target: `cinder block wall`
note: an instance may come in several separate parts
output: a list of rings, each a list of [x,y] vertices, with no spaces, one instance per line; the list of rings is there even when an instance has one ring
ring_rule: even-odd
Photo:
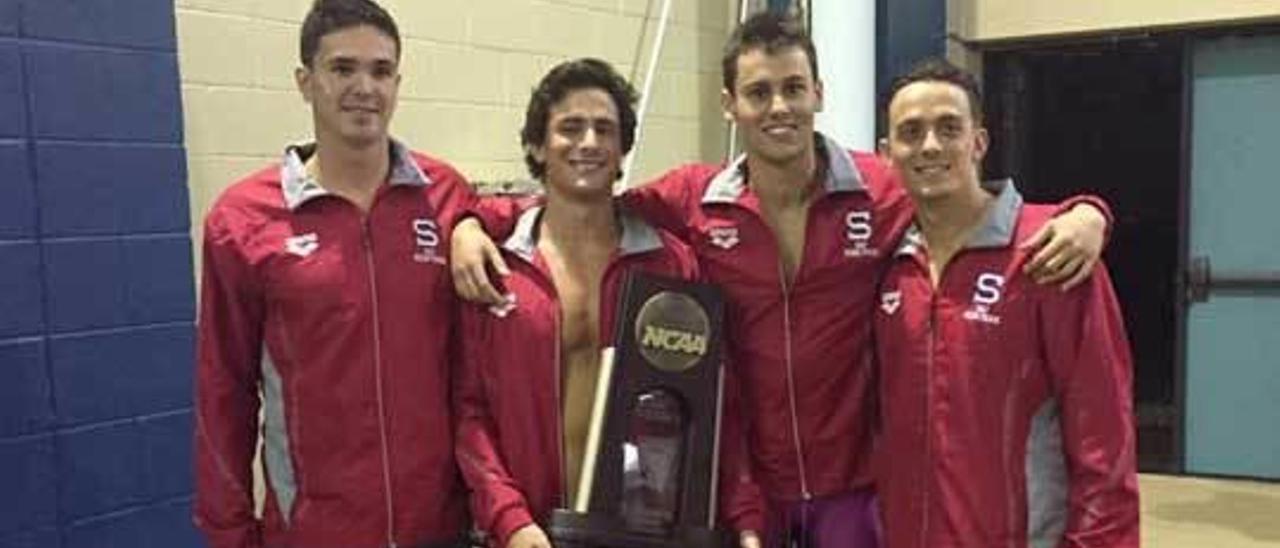
[[[662,0],[488,0],[481,2],[387,0],[382,2],[399,22],[404,41],[400,103],[392,132],[414,147],[447,159],[476,183],[506,182],[527,177],[517,136],[531,88],[547,69],[559,61],[582,56],[599,56],[611,62],[639,86],[657,28]],[[310,112],[295,90],[291,73],[298,64],[297,45],[299,26],[310,0],[176,0],[193,219],[196,227],[216,195],[231,181],[278,157],[285,143],[309,136]],[[676,0],[635,170],[637,183],[681,162],[722,160],[728,135],[719,110],[719,55],[732,18],[731,0]]]
[[[191,379],[193,300],[188,202],[173,11],[171,0],[0,0],[0,378],[0,546],[42,547],[121,546],[192,546],[198,542],[189,524]]]

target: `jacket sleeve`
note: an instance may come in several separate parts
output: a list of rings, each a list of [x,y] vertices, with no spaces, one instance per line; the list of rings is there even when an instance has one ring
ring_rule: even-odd
[[[622,196],[624,206],[640,215],[652,224],[669,232],[685,242],[691,242],[688,227],[688,217],[694,192],[693,186],[697,181],[697,167],[688,166],[671,170],[657,179],[640,186],[627,190]]]
[[[477,197],[471,206],[466,209],[465,216],[473,217],[477,219],[488,234],[497,242],[511,234],[521,213],[527,209],[536,205],[542,200],[540,196],[485,195]]]
[[[470,491],[470,505],[475,525],[496,541],[493,546],[504,547],[515,532],[534,521],[528,504],[502,460],[498,446],[495,422],[491,414],[484,384],[483,364],[489,358],[485,311],[478,305],[463,305],[461,316],[463,342],[461,366],[455,377],[453,395],[457,422],[455,428],[455,449],[459,466]]]
[[[762,491],[753,478],[745,417],[745,405],[739,381],[727,364],[724,369],[724,396],[721,425],[720,444],[719,500],[721,520],[726,527],[736,533],[751,531],[764,535],[765,506]]]
[[[1104,547],[1109,548],[1137,547],[1139,543],[1139,506],[1136,475],[1135,427],[1132,404],[1132,364],[1122,314],[1104,266],[1084,284],[1065,294],[1051,288],[1037,288],[1044,297],[1039,320],[1054,390],[1059,403],[1063,442],[1068,474],[1068,521],[1060,546],[1064,548]]]
[[[195,475],[194,522],[203,531],[209,546],[216,548],[241,548],[262,546],[260,525],[254,514],[251,464],[257,440],[260,369],[264,313],[261,292],[233,238],[214,215],[205,224],[196,365],[194,469]]]

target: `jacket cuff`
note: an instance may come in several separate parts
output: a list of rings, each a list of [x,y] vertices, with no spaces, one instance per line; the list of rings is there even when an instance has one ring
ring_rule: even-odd
[[[497,547],[502,548],[506,547],[512,535],[522,528],[534,522],[528,510],[523,505],[516,505],[501,512],[494,521],[491,532],[498,542]]]
[[[765,519],[762,512],[754,509],[741,512],[731,516],[726,516],[726,524],[736,535],[746,531],[750,531],[754,532],[758,535],[764,536]]]

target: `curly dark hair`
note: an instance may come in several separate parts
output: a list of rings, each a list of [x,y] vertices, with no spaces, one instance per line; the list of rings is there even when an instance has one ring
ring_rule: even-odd
[[[533,90],[526,112],[524,124],[520,133],[521,143],[526,152],[524,159],[530,173],[534,178],[541,179],[545,172],[545,165],[534,158],[529,149],[540,147],[546,143],[550,113],[553,106],[567,96],[569,92],[584,89],[601,89],[609,94],[618,110],[620,129],[621,151],[623,155],[629,153],[634,143],[637,120],[635,106],[638,96],[633,86],[606,62],[595,58],[582,58],[561,63],[550,70]]]
[[[968,98],[971,116],[975,124],[981,124],[983,117],[983,102],[980,84],[974,75],[943,58],[937,57],[930,57],[917,62],[906,72],[894,78],[882,99],[883,112],[887,115],[889,106],[898,92],[909,85],[918,82],[941,82],[954,85],[964,90]]]
[[[724,48],[722,60],[722,81],[724,89],[733,94],[737,73],[737,61],[740,56],[754,49],[763,49],[765,53],[772,55],[783,49],[799,46],[806,53],[814,81],[819,80],[816,50],[811,38],[801,21],[793,17],[772,11],[764,11],[751,16],[733,31]]]
[[[398,60],[401,49],[401,38],[396,24],[388,12],[371,0],[315,0],[303,21],[300,40],[300,60],[304,67],[312,68],[312,64],[322,38],[334,32],[361,25],[369,25],[379,30],[392,39],[396,47],[396,55]]]

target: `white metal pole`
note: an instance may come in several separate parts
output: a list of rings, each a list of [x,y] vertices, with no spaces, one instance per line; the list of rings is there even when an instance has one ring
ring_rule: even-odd
[[[637,120],[632,150],[624,161],[622,185],[616,188],[620,191],[630,187],[630,181],[633,176],[632,167],[640,149],[645,119],[651,99],[651,94],[658,64],[664,44],[672,0],[664,0],[659,21],[658,30],[646,73],[637,114]]]
[[[599,373],[589,417],[587,438],[585,444],[577,492],[572,503],[573,511],[586,514],[590,508],[590,499],[606,417],[615,363],[615,347],[606,347],[601,353]]]
[[[725,164],[731,163],[737,154],[737,143],[736,139],[737,127],[736,122],[730,122],[728,132],[728,143],[726,151]],[[738,25],[746,21],[752,5],[752,0],[740,0],[739,6]]]
[[[824,86],[824,111],[817,116],[817,129],[846,146],[863,150],[875,149],[876,73],[875,69],[876,47],[876,15],[875,0],[812,0],[812,34],[818,55],[820,76]]]

